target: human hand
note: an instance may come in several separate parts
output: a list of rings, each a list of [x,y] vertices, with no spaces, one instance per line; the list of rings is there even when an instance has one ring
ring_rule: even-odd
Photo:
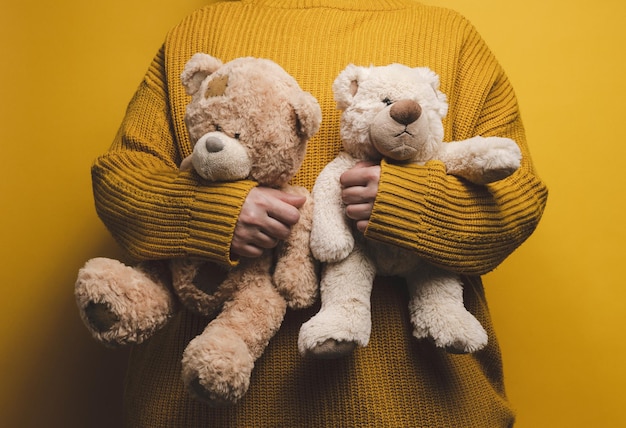
[[[265,187],[255,187],[249,193],[243,205],[235,228],[231,246],[231,254],[235,256],[252,258],[261,256],[265,249],[274,248],[280,240],[284,240],[289,236],[291,227],[299,221],[300,216],[299,209],[306,201],[306,197],[289,194],[276,189]]]
[[[367,226],[373,210],[374,201],[378,191],[378,185],[380,177],[380,166],[372,162],[367,162],[363,161],[358,163],[352,168],[343,173],[340,178],[340,182],[342,186],[342,200],[346,207],[346,216],[356,222],[356,226],[359,231],[364,232]]]

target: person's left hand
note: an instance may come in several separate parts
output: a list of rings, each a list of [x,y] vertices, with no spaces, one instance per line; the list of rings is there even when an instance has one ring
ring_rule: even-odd
[[[378,185],[380,177],[380,166],[372,162],[367,162],[363,161],[358,163],[352,168],[341,175],[340,182],[342,186],[342,200],[346,207],[346,213],[347,217],[355,221],[358,230],[364,232],[367,226],[373,210],[374,201],[378,191]]]

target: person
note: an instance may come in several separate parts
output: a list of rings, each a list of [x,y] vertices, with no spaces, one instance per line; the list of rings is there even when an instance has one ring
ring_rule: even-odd
[[[265,57],[277,62],[318,99],[324,115],[321,129],[308,145],[307,156],[293,183],[311,188],[320,170],[340,152],[339,113],[333,100],[332,81],[347,64],[382,65],[396,62],[412,66],[428,66],[440,75],[442,88],[451,105],[444,123],[446,141],[493,135],[514,138],[523,153],[522,167],[507,179],[485,187],[472,186],[446,174],[441,163],[431,162],[424,165],[360,164],[342,176],[347,213],[367,237],[409,249],[429,261],[463,274],[465,304],[489,332],[488,347],[472,354],[456,355],[411,337],[405,285],[396,278],[376,278],[372,296],[372,336],[368,346],[357,349],[351,356],[331,361],[300,357],[297,348],[298,328],[320,308],[288,312],[280,330],[256,364],[247,395],[236,405],[212,408],[188,397],[180,378],[180,357],[188,341],[201,331],[208,321],[182,310],[156,336],[132,349],[125,389],[125,420],[132,427],[512,427],[515,417],[504,388],[501,355],[488,310],[480,275],[490,272],[531,235],[540,220],[547,198],[547,189],[533,168],[514,91],[501,66],[471,23],[456,12],[407,0],[214,0],[180,22],[168,34],[133,97],[111,149],[96,160],[92,168],[94,195],[98,214],[119,243],[135,260],[158,260],[188,256],[204,258],[226,267],[237,263],[237,257],[256,257],[285,237],[298,219],[297,208],[303,201],[249,181],[215,184],[202,183],[177,167],[191,149],[183,119],[187,98],[178,78],[185,63],[195,52],[205,52],[226,61],[243,56]]]

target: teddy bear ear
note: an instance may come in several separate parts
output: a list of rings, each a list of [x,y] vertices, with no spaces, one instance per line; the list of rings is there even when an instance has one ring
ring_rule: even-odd
[[[318,131],[321,123],[322,117],[321,109],[316,98],[308,92],[301,92],[291,103],[297,116],[297,126],[299,135],[308,140],[310,138]]]
[[[337,107],[341,110],[345,110],[352,104],[354,97],[358,91],[359,86],[359,82],[363,80],[367,72],[366,68],[357,66],[353,64],[349,64],[337,77],[334,82],[333,85],[334,98],[337,103]]]
[[[187,94],[192,95],[198,91],[205,78],[219,69],[224,64],[220,60],[210,55],[203,53],[195,53],[186,64],[181,75],[181,80]]]

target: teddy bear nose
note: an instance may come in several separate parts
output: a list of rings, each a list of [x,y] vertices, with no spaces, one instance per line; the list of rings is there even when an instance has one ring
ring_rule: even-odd
[[[408,125],[416,121],[420,117],[422,110],[419,104],[412,100],[399,100],[392,105],[390,111],[390,116],[397,122],[403,125]]]
[[[211,153],[216,153],[221,151],[224,149],[224,145],[222,141],[218,138],[214,137],[208,137],[205,142],[205,146],[208,152]]]

